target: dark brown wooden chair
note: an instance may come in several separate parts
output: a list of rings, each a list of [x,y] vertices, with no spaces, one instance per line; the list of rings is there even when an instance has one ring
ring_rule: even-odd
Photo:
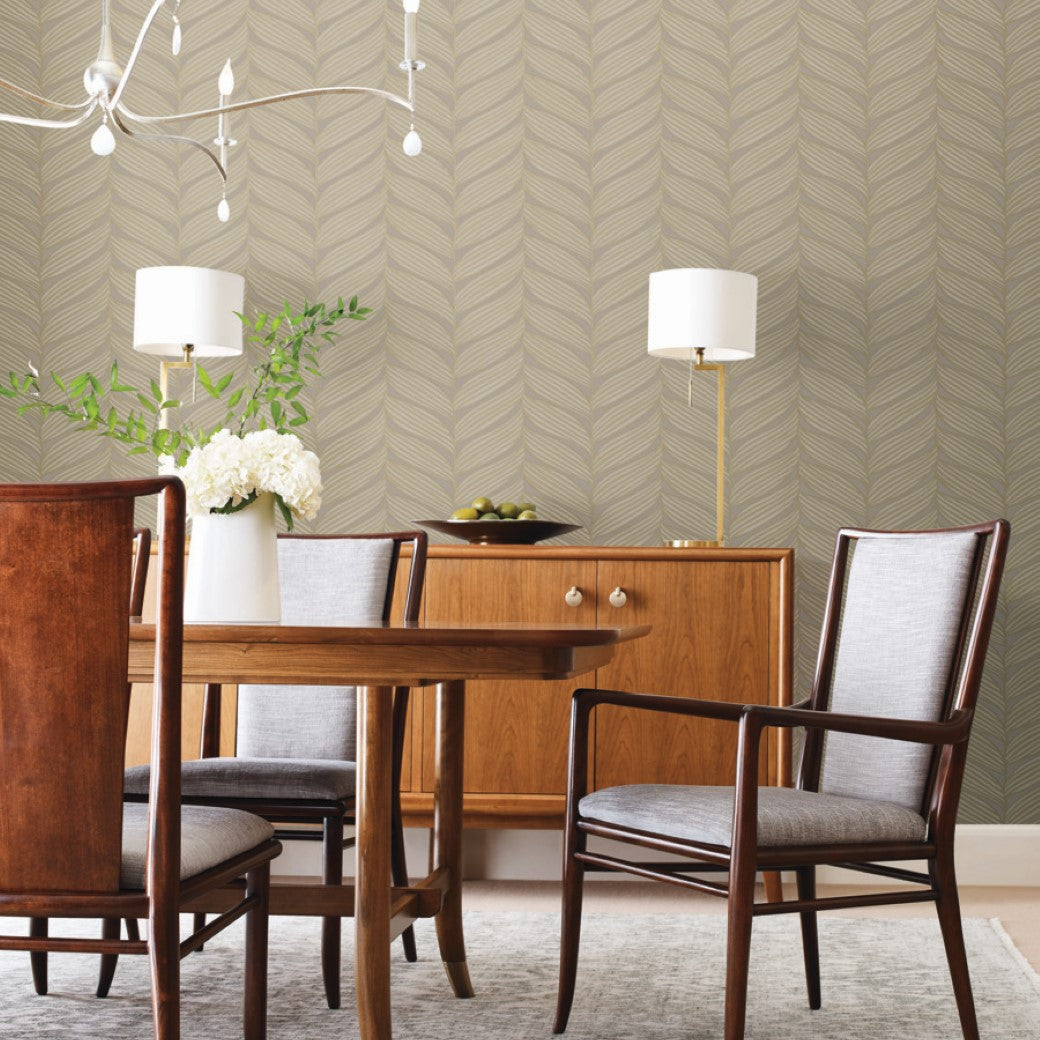
[[[269,862],[281,850],[269,822],[233,810],[180,809],[181,664],[185,490],[175,477],[123,482],[0,486],[0,636],[0,713],[4,733],[0,764],[0,916],[30,918],[30,935],[0,935],[0,950],[146,955],[150,958],[156,1040],[180,1040],[180,959],[211,936],[246,914],[245,1037],[260,1040],[266,1035],[266,963]],[[147,804],[123,807],[123,756],[127,727],[128,602],[133,584],[130,542],[136,499],[161,493],[164,530],[161,546],[152,753],[154,783]],[[245,875],[244,896],[202,933],[179,939],[179,911],[195,897]],[[50,918],[102,918],[102,938],[51,936],[47,926]],[[148,939],[119,939],[119,918],[148,918]]]
[[[821,1007],[820,972],[816,917],[819,910],[925,901],[936,903],[965,1040],[977,1040],[978,1032],[961,926],[953,853],[955,824],[969,737],[1009,539],[1009,525],[1003,521],[936,532],[839,531],[811,697],[791,709],[598,690],[576,690],[572,707],[571,754],[566,828],[560,979],[554,1033],[565,1031],[575,990],[584,872],[614,869],[729,898],[724,1040],[743,1039],[752,920],[762,914],[799,913],[810,1008]],[[739,727],[735,787],[633,785],[588,792],[588,733],[590,713],[600,704],[731,721]],[[806,737],[795,789],[760,786],[762,731],[771,726],[805,727]],[[917,886],[860,895],[817,898],[815,870],[821,863],[897,879]],[[778,902],[754,902],[756,871],[794,870],[798,898]],[[650,864],[589,849],[590,835],[692,859]],[[928,862],[924,873],[893,865],[909,859]],[[726,870],[728,885],[693,875]]]
[[[283,839],[319,838],[323,843],[323,884],[340,884],[343,879],[343,852],[354,840],[343,836],[345,825],[353,823],[356,771],[356,691],[354,687],[238,686],[236,756],[219,757],[220,686],[208,686],[204,711],[202,759],[183,763],[183,796],[186,804],[243,808],[284,827],[276,833]],[[280,536],[278,546],[283,623],[316,625],[390,621],[402,546],[411,546],[402,619],[412,625],[418,620],[425,575],[427,539],[423,531],[334,536]],[[394,885],[408,885],[399,790],[409,689],[396,688],[393,713],[392,873]],[[341,918],[325,917],[322,926],[321,965],[328,1007],[340,1007]],[[149,782],[147,766],[127,770],[127,798],[142,798]],[[401,934],[407,960],[417,959],[412,928]]]
[[[143,609],[147,574],[150,560],[151,532],[148,528],[136,528],[133,533],[131,555],[132,561],[129,612],[131,619],[140,619]],[[40,995],[46,995],[48,988],[48,954],[43,951],[30,952],[31,968],[35,990]],[[101,977],[108,983],[99,982],[98,996],[106,996],[111,980],[111,975],[114,970],[115,958],[112,954],[102,955]],[[31,919],[30,930],[33,935],[47,935],[47,918]],[[127,923],[128,938],[139,939],[136,919],[130,919]],[[127,683],[128,710],[132,684]]]

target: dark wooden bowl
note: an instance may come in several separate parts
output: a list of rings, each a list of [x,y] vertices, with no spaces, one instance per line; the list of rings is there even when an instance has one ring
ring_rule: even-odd
[[[425,528],[476,544],[532,544],[579,529],[581,525],[544,520],[415,520],[411,522]]]

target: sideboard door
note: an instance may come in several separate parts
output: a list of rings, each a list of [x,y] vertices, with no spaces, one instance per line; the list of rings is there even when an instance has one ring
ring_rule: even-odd
[[[705,561],[607,560],[599,563],[598,624],[651,624],[650,635],[620,648],[615,660],[597,672],[597,686],[603,688],[761,704],[776,703],[778,671],[774,654],[776,621],[771,612],[776,573],[771,562],[735,560]],[[635,783],[725,784],[733,782],[738,727],[731,723],[600,706],[596,709],[594,783],[597,788]],[[765,783],[775,771],[764,758],[760,777]]]
[[[577,680],[549,682],[472,681],[467,683],[464,776],[467,816],[471,824],[486,816],[506,824],[509,817],[526,818],[529,824],[540,816],[552,817],[554,826],[559,822],[566,783],[570,695]],[[427,622],[544,622],[594,625],[596,617],[596,561],[586,559],[484,558],[429,558],[424,607]],[[433,692],[424,690],[422,791],[434,790]],[[593,682],[591,675],[581,681]]]

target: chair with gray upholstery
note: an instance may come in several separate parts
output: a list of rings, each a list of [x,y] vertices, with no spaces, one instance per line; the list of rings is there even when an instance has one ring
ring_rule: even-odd
[[[181,958],[240,917],[246,916],[245,1040],[263,1040],[266,1034],[266,982],[269,864],[281,849],[268,822],[247,812],[221,808],[182,808],[180,801],[181,670],[185,500],[183,484],[173,476],[145,480],[78,484],[0,485],[0,571],[5,592],[0,609],[0,918],[29,917],[29,934],[0,934],[0,950],[28,950],[36,959],[48,952],[145,955],[149,958],[155,1040],[180,1038]],[[136,499],[162,494],[163,528],[160,544],[154,682],[152,762],[156,779],[146,805],[123,804],[123,754],[127,731],[130,630],[126,609],[134,580],[129,546]],[[245,890],[202,935],[179,936],[179,913],[192,900],[245,876]],[[51,932],[52,920],[103,918],[100,939]],[[119,919],[149,919],[148,937],[120,939]],[[46,992],[46,962],[33,963],[37,991]]]
[[[235,756],[219,757],[220,686],[207,687],[202,759],[183,763],[183,797],[186,803],[244,808],[284,827],[276,832],[280,838],[320,838],[323,844],[323,885],[343,882],[343,850],[354,842],[344,838],[345,823],[353,823],[356,771],[356,691],[354,687],[239,685]],[[391,619],[401,546],[411,546],[402,615],[405,622],[417,622],[424,582],[427,541],[423,531],[342,536],[282,536],[277,540],[283,624],[316,626],[385,623]],[[400,778],[409,690],[396,688],[393,712],[393,797],[391,858],[394,884],[407,885],[400,800]],[[326,996],[330,1009],[340,1007],[341,918],[325,917],[322,928],[321,961]],[[148,767],[126,770],[127,798],[140,798],[147,789]],[[401,935],[407,960],[417,959],[411,928]]]
[[[962,932],[953,857],[954,829],[970,731],[1009,538],[1009,525],[1003,521],[933,532],[839,531],[812,694],[794,707],[775,707],[600,690],[577,690],[572,703],[571,762],[567,807],[560,979],[554,1033],[565,1031],[576,981],[584,872],[616,869],[729,898],[724,1040],[743,1039],[752,920],[760,914],[799,913],[809,1007],[821,1007],[820,970],[816,919],[818,910],[921,901],[936,903],[965,1040],[977,1040],[978,1032]],[[588,721],[597,704],[731,721],[739,728],[735,786],[630,785],[589,791]],[[761,735],[769,727],[805,728],[806,735],[795,789],[759,786]],[[897,879],[912,886],[853,896],[816,897],[815,868],[822,863]],[[795,871],[797,899],[755,903],[756,871]],[[689,859],[648,863],[588,847],[590,837],[606,838]],[[927,872],[907,869],[907,860],[926,860]],[[712,870],[728,873],[726,885],[710,879]]]

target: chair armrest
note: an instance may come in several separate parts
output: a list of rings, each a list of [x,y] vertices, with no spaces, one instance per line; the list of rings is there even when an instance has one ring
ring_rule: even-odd
[[[587,711],[601,703],[637,709],[739,722],[750,706],[734,702],[599,689],[578,689],[573,696]],[[796,704],[796,708],[805,708],[811,702],[807,699]]]
[[[587,711],[599,704],[609,704],[636,709],[738,722],[746,717],[753,718],[758,725],[791,728],[799,727],[839,731],[922,743],[941,744],[957,743],[967,738],[971,718],[959,710],[946,722],[939,722],[846,714],[808,709],[808,699],[789,707],[741,704],[730,702],[608,690],[584,689],[576,691],[575,698]]]
[[[598,705],[607,704],[644,710],[705,717],[740,723],[745,713],[745,706],[731,702],[705,700],[593,688],[580,688],[574,691],[571,704],[567,802],[569,814],[576,818],[578,801],[587,793],[589,757],[589,722],[592,710]]]
[[[968,738],[972,714],[958,710],[945,723],[836,713],[810,709],[808,699],[790,707],[779,707],[594,689],[575,690],[572,705],[572,731],[570,773],[568,792],[568,829],[578,817],[577,803],[586,792],[585,780],[588,764],[588,723],[592,709],[601,703],[635,709],[737,722],[739,727],[734,813],[731,846],[735,851],[734,869],[754,874],[757,821],[759,750],[763,731],[771,727],[820,729],[937,745],[961,743]]]
[[[834,731],[936,745],[955,744],[967,739],[971,722],[971,714],[959,710],[953,713],[948,721],[940,722],[847,714],[824,711],[807,710],[801,707],[778,707],[753,705],[742,710],[758,726],[791,728],[798,727]]]

